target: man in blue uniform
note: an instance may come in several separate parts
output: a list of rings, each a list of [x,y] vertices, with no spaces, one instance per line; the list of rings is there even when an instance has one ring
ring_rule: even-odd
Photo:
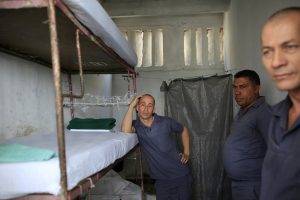
[[[137,134],[142,152],[148,166],[151,178],[155,180],[156,196],[157,200],[190,200],[192,195],[191,193],[192,183],[191,177],[188,166],[186,164],[189,158],[189,133],[186,127],[183,126],[171,118],[160,116],[154,113],[155,109],[155,98],[148,94],[135,97],[131,102],[122,122],[121,129],[124,132],[131,133],[135,132]],[[179,152],[173,136],[176,133],[181,135],[183,146],[183,152]],[[135,107],[139,117],[135,120],[133,120],[132,116]]]
[[[265,139],[268,129],[270,114],[268,110],[268,105],[265,100],[265,98],[259,95],[260,85],[260,80],[258,74],[252,70],[244,70],[235,74],[233,86],[235,98],[235,100],[240,107],[240,109],[236,116],[231,128],[231,132],[224,145],[224,165],[228,176],[232,182],[232,194],[233,200],[258,200],[259,198],[261,178],[261,169],[266,150],[266,144]]]
[[[262,176],[261,200],[299,200],[300,198],[300,107],[300,7],[293,7],[279,10],[271,16],[263,28],[261,36],[262,48],[262,60],[266,70],[274,82],[278,89],[289,92],[287,96],[283,101],[272,107],[272,117],[269,131],[268,144],[268,148],[263,165]]]

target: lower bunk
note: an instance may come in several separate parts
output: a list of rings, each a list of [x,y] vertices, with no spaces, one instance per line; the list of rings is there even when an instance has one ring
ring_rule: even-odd
[[[74,131],[65,130],[66,154],[67,183],[68,195],[68,199],[73,199],[77,197],[90,189],[94,184],[98,180],[120,161],[138,148],[138,141],[135,134],[128,134],[120,132],[95,131],[91,132],[87,131]],[[56,134],[38,134],[10,139],[1,144],[2,146],[9,145],[23,145],[29,148],[40,149],[54,152],[54,156],[48,160],[36,159],[39,155],[34,155],[36,160],[34,161],[26,156],[22,159],[20,155],[27,155],[24,151],[19,154],[15,151],[16,159],[8,162],[1,161],[1,150],[0,153],[0,187],[0,199],[20,199],[24,200],[47,199],[52,200],[57,199],[61,199],[60,195],[61,191],[59,162],[57,148],[57,141]]]

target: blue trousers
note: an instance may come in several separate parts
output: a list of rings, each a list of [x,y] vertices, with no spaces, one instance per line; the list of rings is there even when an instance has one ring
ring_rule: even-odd
[[[233,180],[231,186],[232,184],[232,199],[235,200],[257,200],[259,199],[260,189],[260,181],[237,181]]]
[[[156,200],[191,200],[192,198],[192,179],[191,175],[186,175],[186,176],[174,179],[164,180],[155,180],[156,198]]]

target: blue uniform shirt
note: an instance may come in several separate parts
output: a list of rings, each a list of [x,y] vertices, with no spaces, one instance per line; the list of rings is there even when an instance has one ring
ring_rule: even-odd
[[[240,110],[236,116],[231,128],[231,132],[225,143],[224,148],[224,164],[227,175],[231,178],[235,180],[258,181],[261,179],[261,175],[262,163],[265,155],[266,149],[266,144],[265,139],[268,132],[268,128],[271,115],[270,113],[268,104],[265,101],[265,97],[259,97],[254,104],[250,106],[247,110]]]
[[[289,110],[292,104],[288,96],[287,98],[278,104],[272,107],[272,114],[273,116],[270,125],[268,143],[268,148],[263,165],[262,176],[261,200],[300,200],[300,117],[296,120],[292,126],[288,129],[288,118]]]
[[[174,133],[182,133],[183,129],[183,126],[174,120],[168,117],[159,116],[154,113],[154,120],[150,128],[146,126],[138,119],[133,121],[133,126],[134,126],[139,140],[140,146],[149,169],[150,174],[151,178],[156,179],[173,179],[185,176],[190,172],[186,164],[182,164],[180,161],[181,157],[175,140]]]

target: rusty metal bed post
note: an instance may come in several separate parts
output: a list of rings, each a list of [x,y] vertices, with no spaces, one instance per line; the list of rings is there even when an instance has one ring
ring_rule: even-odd
[[[81,90],[79,95],[75,95],[72,93],[66,94],[62,94],[63,97],[76,98],[83,98],[85,92],[84,91],[84,83],[83,72],[82,57],[81,53],[80,38],[81,31],[78,29],[76,29],[76,46],[78,61],[79,68],[80,82],[80,88]]]
[[[72,95],[73,95],[72,79],[72,77],[70,73],[68,73],[68,86],[69,92],[70,98],[69,96],[70,106],[70,111],[71,119],[75,118],[74,117],[74,103]]]
[[[140,171],[141,179],[141,199],[143,200],[145,199],[144,190],[144,180],[143,171],[142,156],[141,148],[139,146],[138,150],[139,158]]]
[[[67,200],[68,196],[67,185],[66,162],[65,141],[64,133],[63,116],[62,94],[61,83],[60,61],[59,56],[58,42],[56,22],[55,9],[54,0],[48,0],[48,8],[47,6],[48,12],[49,21],[50,35],[51,47],[52,63],[53,75],[54,79],[55,99],[56,115],[57,131],[57,135],[59,155],[60,170],[61,178],[60,182],[62,190],[61,197],[62,200]]]

